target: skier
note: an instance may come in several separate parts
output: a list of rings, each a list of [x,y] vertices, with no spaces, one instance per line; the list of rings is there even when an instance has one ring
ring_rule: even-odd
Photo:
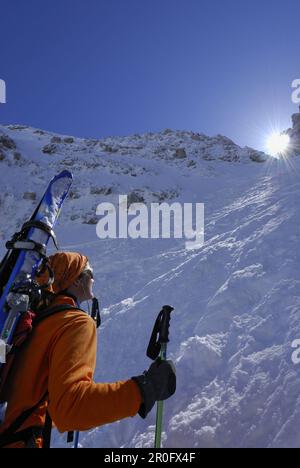
[[[80,302],[93,299],[93,271],[87,257],[78,253],[59,252],[48,258],[54,274],[54,282],[47,288],[38,307],[41,311],[57,305],[66,305],[65,311],[51,315],[36,325],[30,337],[17,357],[5,388],[5,398],[8,403],[5,421],[0,427],[0,445],[8,447],[42,447],[45,422],[47,412],[60,432],[71,431],[83,431],[138,414],[144,419],[157,401],[165,400],[175,393],[176,385],[175,369],[172,362],[157,360],[142,374],[127,380],[113,383],[95,383],[93,377],[96,361],[96,328],[94,320],[87,314],[80,310]],[[37,280],[45,284],[45,278],[41,277]],[[71,306],[79,309],[67,310]]]

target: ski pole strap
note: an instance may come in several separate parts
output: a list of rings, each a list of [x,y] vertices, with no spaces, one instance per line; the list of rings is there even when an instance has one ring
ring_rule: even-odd
[[[170,315],[174,308],[168,305],[164,305],[162,309],[159,313],[154,326],[149,343],[147,350],[147,355],[150,359],[154,360],[158,357],[161,350],[162,343],[167,343],[169,340],[169,333],[170,319],[171,319]]]

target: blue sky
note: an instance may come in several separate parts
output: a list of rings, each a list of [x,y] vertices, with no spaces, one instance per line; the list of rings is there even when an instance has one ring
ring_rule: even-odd
[[[290,125],[290,115],[298,109],[291,101],[291,82],[300,76],[299,56],[300,32],[299,26],[300,2],[295,0],[274,1],[270,0],[147,0],[0,0],[0,78],[5,80],[7,88],[7,103],[0,106],[0,123],[20,123],[60,133],[95,138],[111,135],[124,135],[162,130],[166,128],[191,130],[213,135],[220,133],[231,138],[239,144],[262,148],[266,136],[275,125],[284,130]]]

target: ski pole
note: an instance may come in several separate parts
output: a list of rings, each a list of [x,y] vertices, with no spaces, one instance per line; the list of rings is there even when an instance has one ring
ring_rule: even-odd
[[[174,308],[168,305],[164,305],[156,320],[147,350],[147,356],[151,359],[156,360],[160,353],[160,357],[163,361],[167,359],[167,344],[169,341],[169,333],[170,321],[171,317],[170,315]],[[161,448],[161,440],[163,421],[163,401],[158,401],[157,404],[156,422],[155,441],[154,448]]]
[[[155,440],[154,447],[156,448],[160,448],[161,446],[162,424],[163,426],[163,410],[164,408],[163,401],[159,401],[157,402],[156,423]],[[167,346],[164,342],[162,345],[162,350],[160,356],[162,360],[166,360],[167,354]]]
[[[80,432],[78,431],[76,431],[74,437],[74,449],[78,449],[79,440],[79,436]]]

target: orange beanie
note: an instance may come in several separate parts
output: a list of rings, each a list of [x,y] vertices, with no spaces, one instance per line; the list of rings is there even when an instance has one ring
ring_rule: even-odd
[[[83,271],[85,267],[88,260],[86,256],[73,252],[59,252],[49,257],[49,264],[53,271],[54,275],[54,282],[46,289],[49,291],[55,293],[61,292],[71,286],[73,283]],[[39,284],[45,284],[48,279],[48,273],[43,273],[38,279]]]

